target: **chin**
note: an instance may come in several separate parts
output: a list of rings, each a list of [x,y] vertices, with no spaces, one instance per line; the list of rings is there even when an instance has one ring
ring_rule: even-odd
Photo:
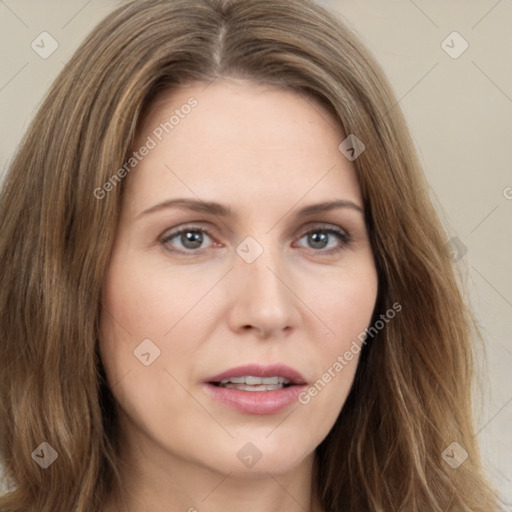
[[[274,440],[266,439],[262,436],[244,436],[244,440],[232,440],[229,447],[223,449],[219,444],[217,449],[218,453],[213,465],[215,470],[225,474],[230,473],[234,476],[245,478],[255,478],[268,477],[268,473],[275,475],[290,473],[309,456],[313,457],[315,447],[303,445],[294,436],[290,434],[287,442],[283,442],[282,435]]]

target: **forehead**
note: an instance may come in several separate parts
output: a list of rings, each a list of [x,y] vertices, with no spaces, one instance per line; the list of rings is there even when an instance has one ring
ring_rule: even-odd
[[[318,101],[290,89],[277,88],[246,81],[218,79],[211,84],[195,83],[160,94],[149,107],[140,126],[134,149],[147,145],[152,147],[130,175],[127,185],[132,204],[140,208],[147,207],[148,203],[176,195],[230,202],[245,203],[258,200],[262,205],[272,201],[296,201],[307,194],[312,201],[317,197],[323,200],[339,193],[348,198],[360,201],[360,192],[354,167],[339,151],[338,146],[345,137],[339,120]]]
[[[179,138],[184,131],[183,126],[178,130],[178,124],[188,125],[200,130],[196,135],[205,135],[213,126],[216,130],[215,137],[222,137],[225,141],[234,140],[238,142],[243,138],[249,145],[252,137],[259,146],[263,141],[270,150],[279,147],[285,148],[285,143],[291,141],[292,135],[297,143],[298,131],[303,132],[304,143],[310,140],[314,130],[322,130],[324,137],[329,130],[338,138],[343,135],[341,125],[332,108],[311,94],[289,88],[272,86],[242,79],[226,78],[219,78],[208,84],[201,82],[190,83],[161,93],[152,101],[144,114],[143,122],[139,129],[139,136],[149,133],[170,119],[174,113],[172,138]],[[290,123],[296,124],[300,130],[294,130]],[[189,108],[189,103],[194,103],[195,107]],[[187,123],[180,122],[188,117]],[[260,122],[251,125],[252,120]],[[278,138],[273,137],[278,134]]]

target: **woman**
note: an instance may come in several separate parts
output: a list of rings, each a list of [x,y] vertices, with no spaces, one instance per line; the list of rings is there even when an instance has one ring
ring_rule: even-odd
[[[482,474],[471,417],[472,339],[478,332],[457,285],[444,232],[434,210],[403,119],[386,79],[367,51],[337,18],[311,1],[296,0],[138,0],[118,8],[92,32],[53,84],[10,168],[2,191],[0,257],[4,270],[1,286],[1,452],[10,489],[0,500],[1,511],[247,510],[252,511],[497,511],[497,500]]]

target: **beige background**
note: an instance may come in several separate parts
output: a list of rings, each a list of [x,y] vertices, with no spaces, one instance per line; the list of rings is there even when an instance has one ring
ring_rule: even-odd
[[[456,263],[465,270],[471,299],[486,336],[488,348],[488,379],[483,416],[477,422],[478,437],[483,448],[487,468],[506,497],[503,510],[512,510],[512,145],[512,33],[512,2],[505,0],[476,1],[471,0],[322,0],[322,4],[337,10],[360,35],[380,61],[392,83],[407,118],[432,188],[432,196],[442,215],[450,237],[457,237],[468,252]],[[99,0],[38,1],[18,0],[0,0],[0,110],[1,114],[0,151],[1,173],[5,170],[23,133],[51,82],[84,37],[118,2]],[[46,59],[41,58],[30,45],[43,31],[49,32],[59,45],[56,51]],[[469,48],[454,59],[442,48],[442,42],[455,31],[460,34],[448,38],[444,46],[453,53],[462,50],[465,40]]]

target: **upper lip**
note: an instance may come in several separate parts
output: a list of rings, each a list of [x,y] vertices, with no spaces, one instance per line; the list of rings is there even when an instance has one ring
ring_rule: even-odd
[[[283,377],[289,380],[293,384],[305,384],[306,382],[301,373],[294,369],[286,365],[282,364],[263,365],[257,364],[249,364],[229,369],[206,379],[205,382],[210,383],[217,383],[225,379],[232,377],[254,376],[257,377],[275,377],[273,376]]]

